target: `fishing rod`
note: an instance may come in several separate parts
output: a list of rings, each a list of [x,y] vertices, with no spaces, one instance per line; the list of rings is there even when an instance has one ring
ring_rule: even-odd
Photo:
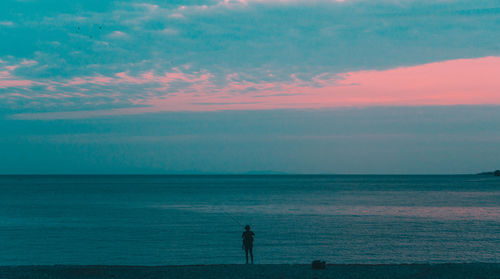
[[[243,224],[242,224],[236,219],[231,215],[225,211],[223,209],[223,213],[230,217],[230,218],[240,226],[243,227]]]
[[[243,227],[243,224],[242,224],[235,218],[223,209],[223,207],[220,207],[220,210],[232,220],[236,223],[241,227]]]

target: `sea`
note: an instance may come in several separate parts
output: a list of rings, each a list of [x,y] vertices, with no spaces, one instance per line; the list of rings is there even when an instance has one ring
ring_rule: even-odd
[[[187,175],[153,176],[48,176],[0,176],[0,265],[52,265],[57,264],[92,265],[164,265],[231,264],[245,263],[241,235],[245,225],[249,224],[255,235],[254,249],[255,263],[266,264],[284,264],[307,263],[319,259],[331,263],[345,264],[362,263],[427,263],[500,262],[500,177],[476,175],[403,176],[395,175]]]

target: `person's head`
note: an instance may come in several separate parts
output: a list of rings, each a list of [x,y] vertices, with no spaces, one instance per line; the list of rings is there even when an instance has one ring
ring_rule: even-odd
[[[245,228],[246,231],[250,231],[250,226],[248,225],[246,225]]]

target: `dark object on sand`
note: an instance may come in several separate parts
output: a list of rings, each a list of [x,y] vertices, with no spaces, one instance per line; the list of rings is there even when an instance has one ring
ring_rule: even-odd
[[[312,262],[312,268],[315,269],[325,269],[326,267],[326,262],[324,261],[316,260]]]
[[[496,170],[494,173],[494,176],[500,176],[500,170]]]

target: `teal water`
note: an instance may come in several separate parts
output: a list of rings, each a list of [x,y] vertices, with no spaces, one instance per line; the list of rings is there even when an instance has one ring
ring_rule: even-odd
[[[254,252],[257,263],[306,263],[320,258],[332,263],[500,262],[500,178],[484,176],[0,176],[0,265],[81,264],[156,265],[242,263],[244,259],[241,247],[241,224],[250,224],[256,235]]]

